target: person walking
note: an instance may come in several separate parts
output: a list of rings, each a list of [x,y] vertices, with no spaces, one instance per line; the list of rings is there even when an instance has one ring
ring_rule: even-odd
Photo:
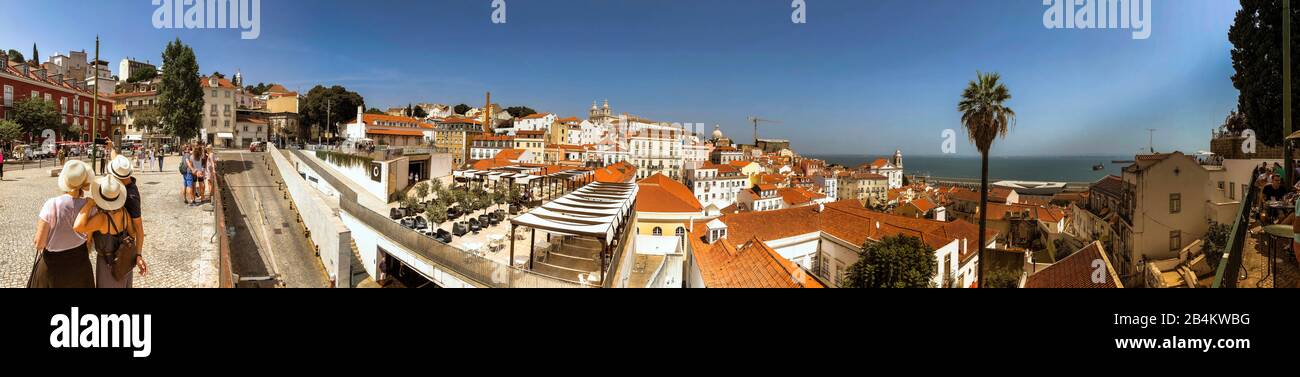
[[[87,164],[81,161],[73,160],[65,164],[58,178],[58,186],[64,194],[46,201],[39,213],[34,243],[37,255],[27,287],[32,288],[93,288],[96,284],[89,258],[86,236],[73,229],[79,211],[87,201],[82,195],[93,177],[93,172]]]
[[[164,159],[165,155],[164,151],[160,148],[155,148],[155,155],[157,159],[158,172],[163,172]]]
[[[145,235],[142,217],[141,195],[137,184],[137,180],[133,177],[133,172],[130,168],[129,163],[123,156],[117,155],[110,164],[109,169],[109,175],[123,184],[126,190],[127,196],[124,208],[129,216],[132,234],[137,244],[141,246],[142,252],[145,239]]]
[[[191,176],[193,199],[190,205],[196,206],[203,202],[205,198],[205,187],[204,182],[206,178],[206,169],[204,155],[203,153],[204,149],[200,144],[194,147],[189,155],[188,166]]]
[[[3,181],[4,163],[4,148],[0,146],[0,181]]]
[[[181,147],[179,169],[183,179],[183,185],[182,193],[183,201],[188,205],[192,205],[194,194],[193,190],[194,184],[194,180],[190,168],[190,150],[191,146],[188,145]]]
[[[76,218],[74,229],[78,232],[89,235],[96,252],[95,280],[97,288],[131,288],[133,279],[131,272],[137,266],[142,276],[148,272],[141,253],[128,211],[124,208],[128,201],[128,191],[115,175],[98,178],[90,189],[90,196],[83,205]],[[130,161],[119,155],[113,165],[124,163],[129,168]]]
[[[59,166],[64,166],[62,165],[66,164],[67,153],[66,149],[62,146],[57,147],[58,151],[57,152],[57,157],[59,162]]]

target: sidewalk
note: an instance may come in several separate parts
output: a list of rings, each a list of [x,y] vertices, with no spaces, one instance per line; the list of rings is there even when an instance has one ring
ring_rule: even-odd
[[[148,276],[135,276],[135,287],[217,287],[217,249],[214,236],[214,219],[211,206],[187,207],[182,203],[181,194],[182,181],[177,170],[180,157],[167,156],[164,171],[135,172],[142,199],[142,207],[146,234],[144,252],[151,271]],[[0,215],[7,220],[0,223],[0,288],[25,287],[36,254],[33,245],[35,226],[40,208],[47,199],[58,195],[57,178],[49,177],[50,166],[40,169],[10,170],[6,164],[5,178],[0,183]]]

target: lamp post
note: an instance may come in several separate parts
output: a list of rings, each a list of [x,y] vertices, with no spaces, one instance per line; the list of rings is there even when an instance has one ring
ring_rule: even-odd
[[[1283,93],[1284,155],[1285,172],[1284,177],[1288,187],[1294,187],[1296,181],[1294,162],[1291,155],[1291,141],[1286,139],[1293,132],[1292,99],[1292,91],[1291,72],[1292,68],[1291,29],[1292,24],[1291,7],[1291,0],[1283,0],[1283,53],[1282,57],[1283,65]]]

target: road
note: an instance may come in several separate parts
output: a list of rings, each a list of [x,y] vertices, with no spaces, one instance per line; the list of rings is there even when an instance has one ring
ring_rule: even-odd
[[[267,166],[268,157],[265,152],[224,151],[218,153],[218,174],[222,175],[226,183],[223,200],[227,201],[226,223],[235,232],[230,239],[232,266],[235,273],[241,277],[240,287],[277,287],[306,288],[329,287],[330,281],[295,212],[279,187],[279,180]]]

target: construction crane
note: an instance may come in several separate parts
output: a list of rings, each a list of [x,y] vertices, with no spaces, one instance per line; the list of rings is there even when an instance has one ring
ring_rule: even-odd
[[[750,116],[749,120],[754,126],[754,133],[755,145],[757,145],[759,138],[758,129],[760,123],[771,123],[778,124],[782,123],[781,121],[769,120],[760,118],[755,116]]]

